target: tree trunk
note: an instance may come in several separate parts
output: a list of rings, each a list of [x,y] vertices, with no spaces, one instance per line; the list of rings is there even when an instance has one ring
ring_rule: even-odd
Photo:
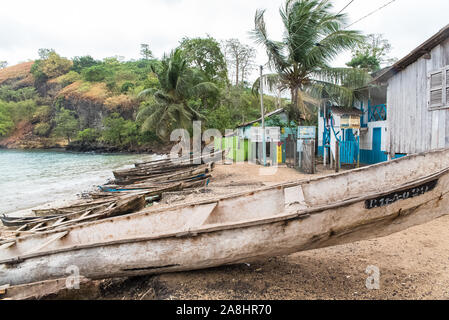
[[[239,63],[240,63],[238,58],[236,56],[236,86],[238,86],[239,82]]]
[[[291,88],[291,99],[293,108],[297,109],[298,108],[298,104],[297,93],[298,89],[296,88]]]

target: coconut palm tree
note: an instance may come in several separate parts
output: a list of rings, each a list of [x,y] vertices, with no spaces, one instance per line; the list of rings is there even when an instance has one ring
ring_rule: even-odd
[[[282,41],[276,41],[269,39],[264,18],[264,10],[258,10],[255,15],[255,26],[252,35],[256,43],[264,46],[269,59],[268,66],[275,73],[265,75],[264,79],[270,86],[274,85],[283,92],[289,90],[293,109],[305,114],[306,108],[304,101],[307,95],[321,99],[325,98],[341,105],[352,105],[354,94],[354,89],[363,85],[369,80],[369,75],[364,71],[351,68],[332,68],[329,63],[342,51],[352,48],[364,38],[359,32],[345,29],[346,21],[346,14],[336,14],[332,12],[333,6],[330,0],[287,0],[284,6],[279,9],[284,28],[284,33]],[[252,89],[258,90],[258,79]]]
[[[158,70],[152,67],[152,71],[156,74],[159,81],[160,88],[156,89],[152,88],[144,90],[139,93],[139,97],[146,97],[151,96],[151,98],[137,114],[137,121],[142,122],[142,131],[153,131],[162,139],[167,139],[171,130],[178,128],[189,129],[192,125],[192,121],[204,118],[199,110],[191,102],[195,99],[202,99],[203,97],[218,96],[219,90],[215,84],[207,81],[205,76],[200,70],[193,68],[189,68],[187,61],[183,55],[182,49],[175,49],[169,56],[165,55]]]

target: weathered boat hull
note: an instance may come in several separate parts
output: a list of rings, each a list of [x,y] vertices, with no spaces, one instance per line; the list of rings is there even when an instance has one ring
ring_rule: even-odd
[[[68,229],[23,238],[7,248],[0,249],[0,285],[5,284],[15,285],[59,278],[67,276],[67,267],[77,266],[81,276],[92,279],[120,276],[126,276],[199,269],[240,262],[248,262],[256,258],[273,256],[336,245],[383,236],[432,220],[449,213],[449,149],[410,157],[383,164],[327,177],[270,187],[248,193],[187,205],[182,205],[159,209],[147,209],[134,214],[74,226]]]

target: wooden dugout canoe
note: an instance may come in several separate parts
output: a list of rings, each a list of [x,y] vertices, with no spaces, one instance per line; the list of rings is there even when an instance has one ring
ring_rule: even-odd
[[[255,258],[275,256],[384,236],[434,219],[449,213],[449,149],[405,157],[392,161],[333,175],[263,188],[258,190],[205,201],[162,208],[150,208],[132,214],[90,222],[10,240],[0,241],[0,285],[17,285],[67,277],[66,269],[70,266],[78,266],[81,276],[91,279],[149,274],[198,269],[234,263],[249,262]]]

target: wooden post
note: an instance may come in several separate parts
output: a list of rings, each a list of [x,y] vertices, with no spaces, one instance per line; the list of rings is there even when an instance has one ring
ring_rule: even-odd
[[[312,174],[315,174],[316,172],[316,141],[314,140],[312,140]]]
[[[300,167],[301,171],[308,174],[314,174],[316,173],[315,152],[315,141],[312,139],[308,140],[304,140],[302,146],[301,160]]]
[[[330,163],[330,167],[328,168],[333,169],[333,163],[334,159],[331,148],[330,143],[329,146],[329,153]]]
[[[340,144],[338,138],[336,141],[336,148],[335,153],[336,157],[335,162],[335,168],[337,173],[339,172],[340,166]]]
[[[361,167],[360,166],[360,128],[358,131],[357,143],[358,141],[358,147],[357,162],[357,168]]]
[[[293,139],[293,144],[292,142],[294,153],[293,168],[299,168],[299,163],[297,163],[297,152],[298,154],[297,145],[297,140],[295,139]]]
[[[266,159],[266,152],[265,123],[264,103],[263,98],[263,66],[260,66],[260,103],[262,122],[262,142],[263,162],[263,166],[267,166]]]

